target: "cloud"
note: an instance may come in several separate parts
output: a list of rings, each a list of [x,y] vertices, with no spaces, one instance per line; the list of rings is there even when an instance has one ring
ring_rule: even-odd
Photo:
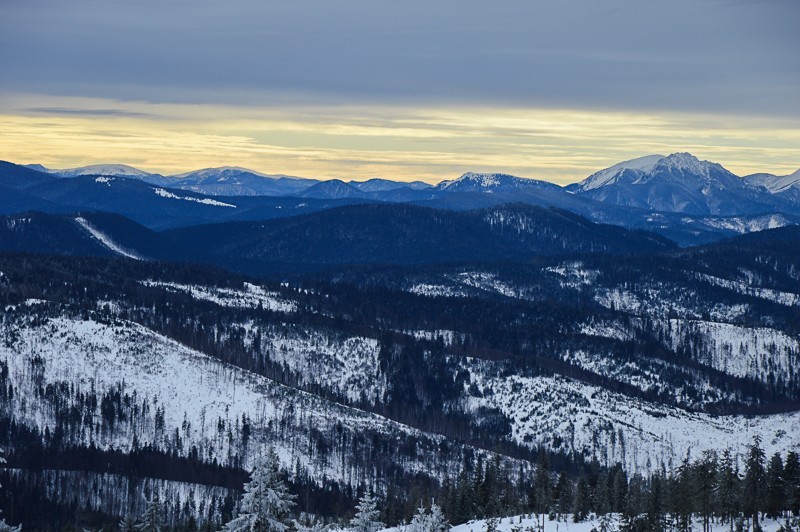
[[[654,113],[568,109],[484,107],[435,107],[368,105],[283,108],[228,106],[146,104],[140,102],[125,110],[134,116],[118,116],[109,121],[92,114],[73,113],[46,115],[18,113],[0,106],[0,158],[21,162],[38,162],[50,167],[68,167],[101,163],[120,162],[163,174],[175,174],[203,167],[228,165],[249,167],[264,172],[327,178],[357,178],[386,177],[405,180],[421,179],[433,182],[457,176],[466,171],[499,171],[566,184],[585,178],[589,174],[620,161],[648,154],[690,151],[699,157],[719,162],[740,175],[764,171],[780,174],[792,173],[800,164],[800,118],[780,119],[685,113]],[[110,100],[61,99],[58,108],[111,109]],[[31,104],[18,107],[24,109],[45,107]]]
[[[633,0],[588,0],[487,2],[475,0],[376,2],[369,0],[306,1],[250,0],[140,1],[40,0],[6,4],[0,26],[0,58],[4,90],[170,103],[210,103],[222,105],[280,106],[286,104],[461,105],[709,112],[761,115],[800,114],[800,35],[794,26],[800,10],[796,1],[738,2],[683,0],[660,2]]]
[[[122,109],[94,109],[76,108],[54,107],[33,107],[22,110],[31,113],[49,115],[66,115],[110,117],[144,117],[153,115],[145,113],[130,111]]]

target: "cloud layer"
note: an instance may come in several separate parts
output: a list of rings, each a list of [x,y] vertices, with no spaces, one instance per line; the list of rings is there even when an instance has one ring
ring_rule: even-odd
[[[670,2],[619,0],[502,1],[453,0],[390,2],[367,0],[310,1],[123,0],[0,0],[0,114],[20,130],[2,130],[3,159],[30,155],[31,160],[106,159],[148,162],[158,170],[182,168],[199,153],[176,151],[202,136],[203,155],[220,162],[257,163],[260,169],[287,172],[306,170],[322,175],[449,175],[462,169],[495,169],[566,181],[606,161],[658,151],[692,149],[743,170],[758,167],[778,171],[800,165],[796,150],[800,115],[800,7],[795,0],[674,0]],[[161,161],[139,154],[136,161],[123,148],[152,138]]]

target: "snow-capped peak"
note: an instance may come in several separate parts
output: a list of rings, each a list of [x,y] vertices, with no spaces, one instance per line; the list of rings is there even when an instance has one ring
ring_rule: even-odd
[[[25,167],[33,170],[45,173],[49,173],[52,171],[51,170],[42,165],[37,163],[38,164],[29,164],[25,165]]]
[[[800,190],[800,169],[793,173],[785,176],[779,176],[772,174],[763,173],[746,176],[745,179],[748,183],[757,187],[763,187],[773,194],[787,191],[793,187]]]
[[[50,172],[63,177],[72,177],[84,175],[99,175],[114,176],[137,177],[142,177],[154,175],[150,173],[125,164],[98,164],[68,169],[54,170],[50,170]]]
[[[655,154],[624,161],[616,164],[610,167],[595,173],[589,177],[580,184],[580,189],[585,191],[595,189],[611,183],[625,170],[634,170],[644,172],[648,172],[652,170],[658,162],[666,158],[661,155]]]
[[[712,170],[724,171],[727,172],[722,166],[717,163],[706,161],[702,161],[688,152],[674,153],[656,162],[652,171],[658,171],[662,170],[671,171],[679,171],[686,174],[690,174],[707,178],[711,176]]]
[[[190,177],[202,179],[213,177],[227,177],[244,173],[251,174],[261,177],[275,177],[260,172],[237,166],[224,166],[220,167],[207,168],[188,172],[171,176],[177,178],[186,178]]]
[[[469,190],[473,191],[480,190],[493,190],[505,187],[510,188],[516,188],[527,185],[537,185],[543,183],[533,179],[523,178],[501,173],[483,173],[467,172],[457,179],[443,181],[435,187],[440,190]]]

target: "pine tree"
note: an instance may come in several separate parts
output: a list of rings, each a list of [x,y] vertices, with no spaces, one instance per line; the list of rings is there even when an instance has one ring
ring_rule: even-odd
[[[307,516],[303,521],[294,520],[293,527],[296,532],[324,532],[329,531],[330,527],[326,525],[321,521],[317,519],[313,519]]]
[[[15,527],[6,523],[5,519],[0,517],[0,532],[20,532],[23,528],[20,526]],[[6,461],[2,454],[2,450],[0,450],[0,464],[5,464]],[[0,485],[0,488],[2,488],[2,485]]]
[[[703,516],[703,532],[709,532],[711,529],[710,517],[713,512],[713,498],[718,470],[717,454],[713,451],[705,451],[701,460],[696,463],[693,468],[693,482],[701,515]]]
[[[787,508],[796,516],[800,516],[800,459],[796,451],[790,451],[787,455],[784,467],[784,477],[785,483]]]
[[[648,530],[655,531],[660,531],[666,528],[664,521],[665,519],[665,494],[667,482],[661,472],[651,476],[649,493],[647,495],[645,505],[646,505],[645,516]]]
[[[544,528],[544,515],[549,512],[553,488],[552,483],[549,460],[545,452],[541,451],[538,458],[534,481],[536,506],[536,510],[541,519],[541,527]]]
[[[584,521],[588,516],[591,511],[590,489],[587,481],[585,477],[581,477],[577,484],[575,495],[573,511],[573,522],[578,523]]]
[[[451,528],[440,507],[433,502],[428,512],[420,500],[420,504],[407,530],[409,532],[445,532]]]
[[[560,518],[562,518],[568,514],[573,508],[573,495],[572,484],[566,474],[563,471],[559,476],[556,485],[554,489],[553,498],[557,505],[557,510]]]
[[[130,515],[125,515],[118,525],[120,532],[136,532],[137,528],[135,521]]]
[[[146,504],[145,511],[140,522],[136,525],[136,529],[142,532],[161,532],[161,523],[160,519],[161,515],[161,506],[157,492]]]
[[[694,488],[691,465],[688,454],[677,469],[675,476],[672,480],[672,512],[675,518],[677,530],[681,532],[689,532],[691,529],[691,517],[693,508],[694,494]]]
[[[225,525],[224,530],[231,532],[257,531],[262,532],[285,532],[289,527],[287,520],[288,515],[295,505],[296,495],[290,494],[284,482],[280,477],[278,457],[272,448],[268,448],[264,455],[258,459],[251,475],[251,480],[245,484],[239,514],[236,518]]]
[[[766,493],[766,472],[764,467],[765,455],[761,445],[761,439],[757,434],[749,448],[745,465],[745,474],[742,483],[743,507],[745,514],[751,517],[754,531],[760,529],[759,522],[759,514],[763,507],[763,503]]]
[[[731,451],[727,449],[723,452],[720,464],[716,488],[716,497],[717,513],[723,517],[723,522],[727,521],[730,526],[730,530],[733,531],[734,523],[734,518],[739,515],[740,509],[740,498],[739,494],[740,484],[740,479],[738,469],[731,455]]]
[[[359,501],[356,507],[357,511],[350,524],[354,532],[375,532],[380,529],[384,528],[384,524],[379,521],[380,511],[377,507],[377,500],[368,489]]]
[[[786,492],[784,478],[784,467],[780,454],[776,452],[771,459],[766,473],[767,477],[766,499],[765,508],[767,515],[772,518],[776,518],[781,515],[786,504]]]

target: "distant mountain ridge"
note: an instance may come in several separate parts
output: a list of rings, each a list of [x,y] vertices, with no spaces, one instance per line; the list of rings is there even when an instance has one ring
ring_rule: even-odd
[[[784,202],[763,190],[757,189],[719,164],[701,160],[688,153],[675,153],[665,157],[655,155],[624,162],[594,174],[582,182],[570,187],[571,192],[604,202],[639,208],[696,215],[720,215],[724,216],[778,212],[789,207]]]
[[[378,178],[362,181],[334,179],[322,180],[268,174],[232,166],[204,169],[166,177],[119,164],[100,165],[42,173],[42,165],[0,165],[0,187],[13,187],[0,202],[0,214],[29,211],[64,212],[93,209],[119,213],[151,228],[169,228],[196,224],[281,218],[353,203],[410,203],[431,208],[464,211],[517,203],[567,210],[598,222],[657,232],[684,245],[697,244],[756,230],[800,223],[800,171],[788,176],[757,174],[740,178],[717,163],[703,161],[688,153],[674,153],[668,156],[650,155],[619,163],[595,173],[581,182],[564,187],[549,182],[501,173],[466,172],[456,179],[444,180],[434,186],[419,181],[404,182]],[[153,185],[164,188],[164,193],[146,187]],[[219,209],[224,204],[234,207]]]

